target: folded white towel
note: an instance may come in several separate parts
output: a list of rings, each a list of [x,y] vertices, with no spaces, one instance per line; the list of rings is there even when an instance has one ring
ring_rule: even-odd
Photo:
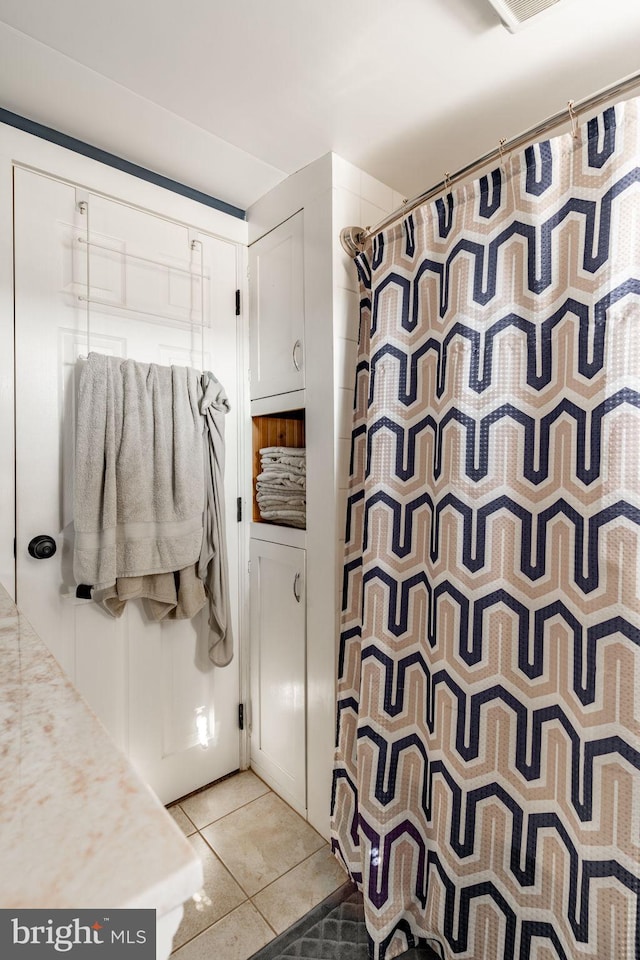
[[[306,458],[283,457],[277,459],[261,457],[261,463],[262,469],[280,472],[288,470],[295,472],[302,473],[306,472]]]
[[[304,474],[295,473],[289,470],[284,470],[280,472],[264,471],[258,475],[256,479],[258,484],[265,483],[274,486],[293,486],[304,489],[306,482],[306,478]]]
[[[306,448],[291,447],[275,446],[270,447],[266,447],[259,450],[261,457],[262,455],[270,457],[273,456],[277,457],[286,456],[298,458],[304,458],[306,455]]]
[[[306,525],[306,517],[304,511],[294,510],[265,510],[261,512],[261,518],[286,525],[304,528]]]
[[[288,491],[296,491],[299,493],[304,494],[306,490],[306,483],[304,478],[299,478],[300,482],[286,478],[272,477],[263,473],[259,475],[256,484],[256,490],[272,490],[277,492]]]
[[[261,465],[262,472],[267,473],[273,477],[290,475],[304,478],[306,475],[306,463],[302,461],[295,463],[269,463],[262,460]]]
[[[302,514],[306,513],[306,501],[302,500],[292,500],[268,497],[257,501],[260,510],[275,510],[279,509],[286,510],[293,510]]]

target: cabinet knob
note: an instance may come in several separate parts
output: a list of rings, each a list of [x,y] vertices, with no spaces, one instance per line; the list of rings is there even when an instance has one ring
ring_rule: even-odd
[[[297,339],[293,346],[292,357],[293,363],[297,371],[299,372],[301,368],[297,355],[297,351],[301,350],[302,346],[301,340]]]
[[[293,593],[296,600],[299,604],[301,602],[300,583],[301,573],[297,572],[294,577],[293,584]]]

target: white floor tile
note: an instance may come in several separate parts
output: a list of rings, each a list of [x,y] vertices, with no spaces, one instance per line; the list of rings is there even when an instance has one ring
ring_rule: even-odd
[[[325,845],[323,838],[275,794],[269,793],[203,829],[202,834],[248,895],[252,896]]]
[[[229,913],[247,899],[246,895],[199,834],[188,838],[195,852],[200,857],[203,867],[203,886],[184,906],[184,916],[173,942],[174,950]]]
[[[195,833],[197,829],[178,804],[168,808],[167,807],[168,812],[172,817],[183,832],[187,837]]]
[[[172,956],[173,960],[246,960],[272,939],[275,934],[252,904],[246,902],[214,924],[177,951]]]
[[[254,896],[252,900],[277,933],[281,933],[312,909],[349,879],[346,873],[331,852],[327,845]]]
[[[250,771],[245,771],[227,779],[181,802],[181,806],[187,815],[199,829],[217,820],[260,796],[269,792],[269,788],[257,777]]]

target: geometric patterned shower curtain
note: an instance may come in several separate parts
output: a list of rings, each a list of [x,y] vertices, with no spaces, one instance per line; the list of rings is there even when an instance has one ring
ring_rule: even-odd
[[[361,285],[361,315],[339,657],[338,736],[332,800],[332,845],[363,892],[372,958],[389,960],[425,939],[445,960],[640,960],[640,133],[638,100],[610,108],[578,131],[532,146],[488,175],[425,205],[379,235],[357,261]]]

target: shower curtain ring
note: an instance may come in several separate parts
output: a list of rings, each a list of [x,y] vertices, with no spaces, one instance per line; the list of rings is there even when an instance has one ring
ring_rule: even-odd
[[[446,192],[450,191],[451,187],[451,179],[450,174],[448,171],[444,173],[444,186]]]
[[[576,113],[574,109],[574,100],[567,100],[568,105],[569,115],[571,122],[571,134],[574,140],[578,138],[578,118]]]
[[[498,147],[500,155],[500,164],[504,170],[504,164],[505,158],[504,147],[507,142],[507,138],[503,137],[499,139]]]

